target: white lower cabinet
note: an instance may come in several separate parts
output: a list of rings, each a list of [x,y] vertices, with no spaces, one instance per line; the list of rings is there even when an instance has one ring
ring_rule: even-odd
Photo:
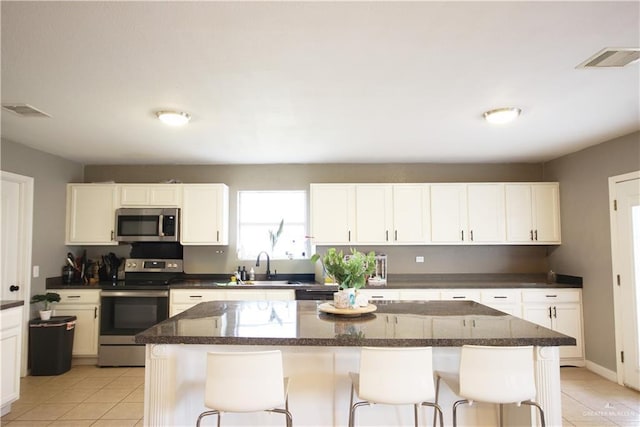
[[[390,300],[400,300],[400,290],[386,289],[364,288],[359,290],[360,295],[365,295],[370,302]]]
[[[581,297],[581,291],[574,289],[534,289],[522,291],[523,311],[522,315],[524,319],[575,338],[578,343],[574,346],[560,346],[560,359],[580,359],[584,358],[583,343]]]
[[[0,360],[2,361],[0,371],[1,376],[0,379],[1,383],[0,392],[1,416],[11,411],[11,404],[20,397],[20,372],[22,348],[22,341],[23,307],[19,306],[0,311]]]
[[[84,290],[57,289],[48,291],[60,294],[61,301],[54,305],[54,316],[77,316],[74,337],[72,356],[94,357],[98,356],[99,323],[100,315],[100,291],[96,289]]]

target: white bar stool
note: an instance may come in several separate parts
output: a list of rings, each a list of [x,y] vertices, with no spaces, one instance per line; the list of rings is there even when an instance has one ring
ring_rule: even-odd
[[[210,415],[217,415],[217,426],[220,426],[221,417],[224,412],[252,412],[265,411],[286,414],[286,427],[292,427],[292,416],[288,409],[288,379],[283,377],[282,353],[278,350],[271,351],[247,352],[207,352],[207,371],[205,395],[205,406],[213,410],[201,413],[197,420],[196,426],[200,426],[201,419]]]
[[[350,373],[352,382],[349,421],[349,426],[353,427],[355,420],[355,414],[358,407],[376,403],[394,405],[414,405],[414,424],[418,427],[418,407],[422,405],[434,407],[434,423],[436,414],[440,414],[440,426],[443,427],[443,415],[441,409],[436,403],[432,403],[435,397],[435,391],[432,364],[432,348],[379,348],[363,347],[361,351],[359,373]],[[354,404],[354,392],[362,400]]]
[[[530,405],[536,407],[539,412],[541,426],[545,427],[544,413],[540,405],[533,400],[537,394],[535,383],[533,352],[533,346],[500,347],[496,346],[484,346],[464,345],[461,350],[459,376],[436,372],[436,404],[438,400],[439,388],[441,379],[450,387],[452,391],[463,399],[453,403],[453,426],[457,426],[457,409],[459,405],[467,403],[471,405],[474,401],[498,404],[500,411],[499,416],[500,426],[504,425],[503,420],[502,408],[504,404]]]

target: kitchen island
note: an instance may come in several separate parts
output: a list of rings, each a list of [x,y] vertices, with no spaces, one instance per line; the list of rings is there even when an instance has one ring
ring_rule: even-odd
[[[471,301],[376,302],[377,312],[359,317],[341,317],[318,312],[319,301],[220,301],[202,303],[137,335],[136,342],[146,344],[145,425],[193,425],[198,414],[205,409],[203,402],[207,351],[246,351],[278,348],[283,352],[285,374],[290,378],[290,408],[296,425],[321,426],[341,426],[347,424],[350,386],[348,371],[358,371],[359,347],[366,346],[402,347],[429,346],[434,347],[434,369],[451,372],[457,371],[460,345],[469,344],[510,346],[534,345],[538,400],[544,408],[548,426],[561,425],[560,388],[558,346],[575,344],[575,339]],[[412,423],[412,407],[398,408],[379,405],[359,413],[358,425],[406,425]],[[283,425],[282,420],[274,415],[258,413],[225,416],[225,425]],[[477,425],[495,422],[496,412],[492,406],[474,406],[461,413],[463,420]],[[508,408],[506,424],[532,424],[530,408]],[[456,397],[445,389],[442,401],[446,423],[450,424],[450,404]],[[420,416],[424,424],[431,418],[430,408],[425,408]]]

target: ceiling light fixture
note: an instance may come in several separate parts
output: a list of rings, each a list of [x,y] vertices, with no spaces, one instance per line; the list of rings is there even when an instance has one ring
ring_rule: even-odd
[[[486,121],[492,124],[504,124],[512,121],[516,119],[521,113],[521,109],[514,107],[509,107],[505,108],[501,108],[488,111],[482,114]]]
[[[181,126],[186,124],[190,121],[191,117],[188,113],[184,112],[172,111],[156,111],[156,116],[164,123],[171,126]]]

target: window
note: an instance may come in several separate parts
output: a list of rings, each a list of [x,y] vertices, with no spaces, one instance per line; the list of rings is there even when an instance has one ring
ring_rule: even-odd
[[[266,251],[272,259],[297,259],[308,258],[309,251],[307,233],[307,199],[305,191],[239,191],[238,196],[238,226],[237,253],[239,259],[255,259],[261,251]],[[282,222],[281,234],[277,233]]]

